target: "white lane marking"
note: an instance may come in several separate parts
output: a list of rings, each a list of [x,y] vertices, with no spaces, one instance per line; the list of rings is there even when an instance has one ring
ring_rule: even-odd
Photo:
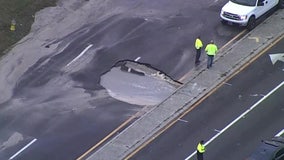
[[[225,82],[224,84],[229,85],[227,86],[232,86],[232,84]]]
[[[138,61],[141,57],[137,57],[134,61]]]
[[[86,53],[87,50],[93,46],[93,44],[91,44],[83,50],[79,55],[66,65],[67,67],[77,60]]]
[[[33,139],[33,140],[20,150],[8,159],[11,160],[14,158],[27,148],[31,145],[36,141],[37,141],[37,139]]]
[[[251,97],[255,97],[260,96],[264,97],[266,95],[262,94],[250,94]]]
[[[274,92],[281,87],[284,83],[284,81],[281,83],[266,95],[262,98],[256,103],[247,110],[234,120],[228,125],[213,137],[208,141],[204,144],[206,146],[212,142],[214,140],[223,133],[230,127],[242,118],[251,111],[259,104],[272,94]],[[195,151],[184,160],[188,160],[193,157],[196,153],[196,151]]]
[[[137,57],[134,61],[137,62],[140,58],[141,60],[141,57]],[[128,72],[131,72],[131,68],[128,68]]]
[[[284,129],[281,130],[283,131],[280,131],[277,135],[276,133],[275,137],[280,137],[283,133],[284,135]]]
[[[188,121],[187,120],[179,119],[178,118],[179,121],[188,123]]]
[[[278,61],[280,61],[284,62],[284,53],[278,53],[274,54],[269,54],[271,61],[273,65]]]

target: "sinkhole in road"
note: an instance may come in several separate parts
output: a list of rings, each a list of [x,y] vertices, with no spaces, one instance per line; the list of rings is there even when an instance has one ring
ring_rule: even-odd
[[[101,76],[100,83],[107,91],[111,97],[124,102],[137,105],[156,105],[160,103],[172,94],[181,84],[160,71],[146,64],[140,63],[133,61],[126,60],[124,61],[120,61],[113,66],[110,70]]]

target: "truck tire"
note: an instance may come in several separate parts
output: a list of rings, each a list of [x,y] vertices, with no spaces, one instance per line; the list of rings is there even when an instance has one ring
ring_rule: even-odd
[[[256,25],[256,20],[254,16],[251,16],[249,19],[247,26],[247,29],[250,30],[254,29]]]
[[[279,0],[278,4],[278,8],[283,9],[284,7],[284,0]]]

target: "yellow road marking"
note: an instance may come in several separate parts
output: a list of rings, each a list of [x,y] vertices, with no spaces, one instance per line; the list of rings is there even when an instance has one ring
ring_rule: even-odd
[[[122,128],[124,127],[135,118],[136,118],[136,116],[139,112],[136,113],[136,114],[132,116],[123,123],[109,134],[95,145],[88,150],[82,155],[75,160],[83,160],[84,156],[85,157],[99,146],[112,136],[118,131]]]
[[[258,43],[259,42],[259,38],[257,37],[248,37],[248,39],[254,40]]]
[[[136,154],[146,146],[154,140],[165,131],[168,129],[180,119],[195,108],[208,97],[211,95],[225,83],[228,81],[243,70],[258,58],[282,39],[284,38],[284,35],[283,35],[279,37],[258,54],[241,67],[235,72],[225,79],[214,88],[205,95],[200,99],[196,102],[187,110],[171,122],[169,124],[162,128],[151,138],[147,141],[145,142],[139,147],[133,151],[133,152],[126,156],[125,160],[127,160],[132,157]]]
[[[245,33],[247,30],[244,30],[241,32],[232,39],[229,41],[218,50],[222,50],[234,41]]]

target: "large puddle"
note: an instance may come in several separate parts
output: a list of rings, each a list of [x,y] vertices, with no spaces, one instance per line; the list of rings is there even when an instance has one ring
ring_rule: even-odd
[[[101,85],[108,91],[109,95],[118,100],[132,104],[139,105],[156,105],[160,103],[172,94],[180,84],[166,76],[158,71],[148,66],[141,64],[129,61],[125,61],[120,63],[114,67],[108,72],[101,77]]]

